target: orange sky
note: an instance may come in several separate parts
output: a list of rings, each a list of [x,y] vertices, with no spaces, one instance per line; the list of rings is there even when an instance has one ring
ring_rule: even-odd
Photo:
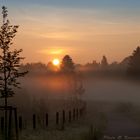
[[[125,57],[131,54],[134,49],[139,45],[140,33],[140,21],[131,10],[126,8],[125,10],[119,8],[111,11],[112,10],[106,9],[107,10],[101,9],[63,7],[36,5],[28,6],[25,8],[21,6],[16,8],[8,6],[9,10],[9,17],[12,24],[16,24],[20,25],[17,35],[14,42],[14,46],[18,48],[23,48],[24,51],[22,55],[26,57],[25,62],[41,62],[46,63],[51,60],[55,58],[61,58],[67,54],[71,55],[73,59],[76,63],[80,63],[84,64],[87,62],[91,62],[94,60],[100,61],[102,56],[102,55],[106,55],[109,61],[110,62],[117,61],[121,61]],[[127,14],[128,11],[131,15]]]

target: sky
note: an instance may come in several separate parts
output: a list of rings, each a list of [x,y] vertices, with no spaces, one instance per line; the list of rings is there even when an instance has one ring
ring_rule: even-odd
[[[55,58],[63,59],[64,55],[69,54],[73,59],[75,63],[79,63],[84,64],[96,60],[97,62],[101,61],[102,56],[106,55],[110,63],[116,61],[120,62],[127,56],[131,55],[133,51],[136,47],[140,45],[140,0],[0,0],[0,6],[5,5],[8,9],[9,13],[9,17],[11,24],[20,26],[17,35],[14,40],[13,48],[23,48],[23,53],[22,55],[26,57],[25,62],[40,62],[47,63]]]

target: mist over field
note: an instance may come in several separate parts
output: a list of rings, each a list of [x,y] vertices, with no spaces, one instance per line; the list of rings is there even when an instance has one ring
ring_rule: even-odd
[[[126,78],[110,77],[101,77],[95,76],[97,77],[91,76],[89,79],[89,76],[84,76],[84,82],[85,92],[80,99],[86,101],[87,107],[87,112],[83,119],[77,124],[75,121],[75,126],[68,126],[64,132],[64,140],[67,135],[67,129],[70,129],[70,131],[76,131],[76,135],[79,135],[78,138],[76,139],[82,139],[79,136],[83,137],[90,132],[91,126],[95,127],[102,131],[104,135],[115,136],[121,135],[124,136],[138,136],[140,129],[140,108],[139,110],[140,105],[139,101],[140,97],[140,85],[139,87],[140,82],[135,80],[131,80]],[[68,80],[61,76],[28,76],[23,80],[21,80],[22,88],[18,90],[14,102],[19,108],[19,113],[28,118],[29,119],[31,114],[35,112],[41,114],[43,114],[46,110],[50,113],[60,110],[61,112],[62,108],[69,108],[68,101],[72,98],[71,94],[72,92],[69,80]],[[44,137],[48,137],[47,133],[43,132]],[[77,138],[74,135],[72,139]],[[58,133],[58,137],[60,136],[59,132],[55,132]],[[76,127],[77,130],[72,130]],[[36,140],[38,137],[36,135]],[[52,137],[50,135],[50,140]],[[53,139],[57,139],[56,137]]]
[[[96,78],[98,77],[94,78],[95,77],[87,79],[85,81],[86,94],[85,92],[84,97],[86,100],[97,101],[115,102],[130,102],[134,103],[139,104],[140,92],[140,85],[139,87],[140,82],[138,81],[133,81],[121,78]]]
[[[139,91],[140,91],[139,81],[130,80],[121,78],[99,77],[100,78],[96,77],[86,78],[85,76],[84,81],[85,92],[82,97],[82,98],[87,101],[97,101],[116,102],[130,102],[138,104],[139,102],[140,95]],[[69,81],[60,77],[39,77],[34,77],[26,76],[28,77],[23,80],[21,80],[21,84],[22,88],[17,91],[17,96],[24,96],[20,93],[24,92],[22,93],[30,97],[40,99],[42,98],[45,99],[53,98],[54,99],[59,98],[64,99],[71,94],[72,90],[69,84]]]

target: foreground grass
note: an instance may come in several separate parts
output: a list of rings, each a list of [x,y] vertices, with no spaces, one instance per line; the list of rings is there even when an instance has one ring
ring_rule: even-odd
[[[65,128],[67,129],[60,131],[62,130],[35,130],[37,131],[30,130],[26,131],[28,130],[22,132],[20,136],[20,140],[47,140],[45,139],[50,140],[86,140],[87,134],[88,136],[89,130],[85,127],[81,127],[83,128]]]

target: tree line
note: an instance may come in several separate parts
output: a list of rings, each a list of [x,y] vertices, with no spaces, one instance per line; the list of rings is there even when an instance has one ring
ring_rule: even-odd
[[[26,70],[30,70],[31,73],[41,74],[42,73],[50,74],[59,73],[72,73],[77,72],[93,74],[109,74],[107,75],[113,74],[111,75],[116,74],[125,75],[133,77],[139,77],[140,75],[140,47],[138,46],[132,53],[131,55],[126,57],[119,63],[116,61],[110,64],[109,63],[107,57],[104,55],[101,60],[102,61],[98,62],[95,60],[94,59],[91,63],[83,64],[85,65],[75,63],[72,58],[71,56],[67,55],[64,56],[59,67],[54,66],[52,62],[47,63],[49,64],[39,63],[28,63],[21,66],[22,69]]]

